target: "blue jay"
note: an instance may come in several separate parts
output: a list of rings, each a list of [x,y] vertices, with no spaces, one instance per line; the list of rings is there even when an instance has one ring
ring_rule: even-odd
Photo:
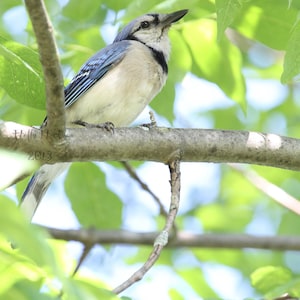
[[[171,25],[182,18],[189,10],[182,10],[167,14],[152,13],[141,16],[131,22],[122,30],[118,33],[113,43],[102,49],[87,61],[81,68],[78,73],[65,88],[66,127],[76,127],[76,124],[86,123],[95,124],[111,121],[115,126],[126,126],[133,122],[146,106],[160,91],[166,82],[168,70],[168,62],[170,51],[170,44],[168,36],[168,31]],[[52,165],[45,164],[33,175],[21,199],[21,208],[29,218],[32,218],[42,198],[52,181],[68,167],[70,163],[57,163]]]

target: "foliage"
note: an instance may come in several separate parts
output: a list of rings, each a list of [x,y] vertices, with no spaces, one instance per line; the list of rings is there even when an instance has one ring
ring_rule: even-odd
[[[46,233],[28,223],[14,203],[2,195],[1,198],[1,210],[0,214],[1,218],[0,259],[1,271],[0,276],[2,281],[0,293],[0,299],[60,299],[60,288],[64,291],[64,299],[118,299],[116,296],[106,290],[107,288],[104,284],[94,279],[80,278],[73,279],[66,276],[68,270],[73,262],[66,256],[66,248],[64,244],[60,242],[47,240],[48,237]],[[64,257],[61,256],[65,253]]]
[[[47,0],[46,5],[54,27],[66,83],[90,56],[113,39],[116,29],[135,17],[148,11],[167,12],[189,7],[189,14],[170,31],[172,53],[169,65],[170,72],[167,85],[151,104],[157,115],[165,117],[161,122],[165,125],[185,127],[213,127],[219,129],[253,130],[299,137],[299,86],[296,78],[300,72],[299,47],[300,29],[298,11],[300,7],[300,0],[190,0],[183,2],[178,0],[86,1],[71,0],[67,1]],[[27,181],[23,181],[0,195],[0,274],[1,280],[0,299],[58,299],[60,290],[64,291],[63,299],[119,299],[108,291],[115,282],[104,275],[116,268],[118,274],[125,263],[128,269],[146,260],[150,248],[138,247],[134,250],[119,248],[120,259],[110,263],[103,271],[96,253],[87,264],[99,276],[86,276],[82,274],[74,279],[68,276],[75,264],[68,254],[68,243],[50,240],[44,231],[28,224],[11,200],[16,200],[15,191],[19,197]],[[296,298],[300,295],[298,259],[291,252],[190,248],[164,251],[157,268],[166,267],[174,281],[165,285],[169,299],[186,299],[186,294],[201,298],[233,297],[237,298],[261,296],[270,299],[288,293]],[[299,234],[300,218],[276,204],[238,173],[227,166],[198,166],[183,165],[182,207],[177,221],[179,229],[207,233]],[[75,164],[70,169],[64,183],[66,193],[80,226],[102,229],[115,228],[130,228],[136,230],[161,230],[161,220],[151,198],[142,191],[115,164]],[[31,125],[41,124],[45,115],[44,83],[33,32],[22,1],[16,0],[0,0],[0,43],[0,116],[2,120]],[[291,171],[254,166],[248,167],[294,196],[299,197],[299,174]],[[163,200],[168,190],[168,172],[156,164],[145,163],[137,167],[142,179],[152,170],[147,183]],[[237,282],[243,282],[243,291],[230,291],[229,280],[218,280],[224,270]],[[204,90],[189,90],[186,73],[193,74],[193,80]],[[153,268],[147,280],[138,284],[145,290],[158,275]],[[101,248],[103,259],[112,261],[114,248]],[[220,101],[210,104],[211,94],[217,92]],[[182,108],[190,105],[194,108],[185,113]],[[51,226],[57,226],[53,213]],[[150,298],[156,297],[152,288]],[[16,246],[13,250],[10,246],[10,241]],[[1,152],[4,160],[6,154]]]

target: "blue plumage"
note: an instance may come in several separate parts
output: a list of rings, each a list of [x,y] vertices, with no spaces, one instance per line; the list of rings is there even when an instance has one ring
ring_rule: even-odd
[[[112,68],[117,64],[124,58],[126,51],[129,45],[129,41],[124,40],[112,44],[108,46],[101,50],[88,60],[81,68],[78,73],[66,87],[65,90],[65,103],[66,107],[70,106],[83,94],[87,91],[99,80]]]

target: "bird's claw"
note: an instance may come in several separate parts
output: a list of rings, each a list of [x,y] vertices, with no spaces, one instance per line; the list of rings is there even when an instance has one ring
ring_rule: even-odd
[[[102,128],[112,133],[114,133],[114,129],[115,127],[113,123],[108,121],[108,122],[103,123],[99,124],[96,124],[96,128]]]
[[[114,133],[114,129],[115,127],[113,123],[111,122],[106,122],[98,124],[91,124],[84,121],[78,120],[79,121],[75,121],[74,124],[82,126],[86,128],[101,128],[106,130],[112,133]]]
[[[150,123],[145,123],[140,125],[141,127],[145,127],[149,129],[157,127],[157,123],[153,112],[151,111],[149,111],[150,121]]]

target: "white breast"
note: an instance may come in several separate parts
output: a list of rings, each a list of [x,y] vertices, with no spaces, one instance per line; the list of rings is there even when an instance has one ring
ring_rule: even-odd
[[[166,81],[166,74],[164,74],[160,65],[155,61],[149,48],[138,42],[132,40],[132,44],[123,60],[119,64],[113,68],[87,92],[82,96],[72,105],[66,110],[66,117],[68,126],[72,126],[71,123],[78,120],[84,121],[93,124],[103,123],[108,121],[112,122],[115,126],[124,126],[128,125],[142,112],[145,107],[160,91]]]

